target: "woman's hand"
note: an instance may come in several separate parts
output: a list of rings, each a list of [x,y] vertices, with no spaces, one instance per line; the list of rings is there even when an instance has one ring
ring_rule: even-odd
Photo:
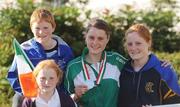
[[[164,67],[171,66],[171,63],[169,61],[165,60],[163,60],[161,66]]]

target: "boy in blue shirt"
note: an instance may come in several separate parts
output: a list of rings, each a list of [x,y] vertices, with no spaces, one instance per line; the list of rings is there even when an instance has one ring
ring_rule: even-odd
[[[67,63],[72,59],[73,59],[73,54],[71,48],[59,37],[55,35],[53,35],[53,33],[56,27],[56,24],[53,16],[50,11],[49,11],[45,9],[36,9],[32,14],[30,20],[30,24],[31,30],[34,36],[35,37],[21,44],[22,49],[24,50],[27,55],[34,66],[35,66],[41,61],[47,59],[51,59],[55,60],[55,61],[63,71],[65,71]],[[14,58],[12,65],[9,70],[8,73],[7,78],[16,93],[13,98],[13,107],[18,107],[18,103],[19,105],[21,102],[22,91],[19,83],[18,76],[16,60],[16,58]],[[63,84],[62,84],[58,87],[61,91],[61,89],[65,91]]]

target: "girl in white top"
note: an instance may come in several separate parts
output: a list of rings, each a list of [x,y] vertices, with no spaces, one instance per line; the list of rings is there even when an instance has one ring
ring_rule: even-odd
[[[43,60],[45,61],[41,61],[35,68],[33,72],[34,75],[36,79],[38,87],[38,94],[36,98],[25,98],[23,102],[22,107],[75,107],[75,105],[72,99],[67,95],[62,92],[58,92],[56,88],[56,86],[60,80],[61,83],[62,79],[63,73],[62,71],[55,62],[54,60]]]

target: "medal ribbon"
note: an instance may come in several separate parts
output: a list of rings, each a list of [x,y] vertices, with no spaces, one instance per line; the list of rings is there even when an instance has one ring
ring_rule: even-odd
[[[100,84],[100,80],[101,81],[105,71],[106,57],[106,51],[104,54],[104,58],[101,62],[100,67],[97,78],[96,79],[96,83],[97,85]],[[86,65],[83,58],[82,59],[83,72],[85,80],[90,80],[90,76]]]

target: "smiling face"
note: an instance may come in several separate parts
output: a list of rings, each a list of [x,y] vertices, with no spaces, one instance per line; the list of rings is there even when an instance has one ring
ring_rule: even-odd
[[[125,43],[124,45],[128,53],[132,60],[144,60],[148,58],[150,47],[151,49],[152,38],[148,28],[145,25],[141,24],[137,24],[133,25],[126,31],[125,36]]]
[[[39,87],[40,92],[46,93],[50,93],[54,92],[55,87],[56,89],[56,83],[57,85],[59,78],[58,80],[57,74],[55,70],[51,68],[44,68],[40,70],[36,78],[37,83]]]
[[[44,44],[48,41],[52,39],[52,33],[53,33],[55,29],[53,28],[52,24],[43,20],[41,21],[33,22],[31,28],[32,31],[37,42],[42,43],[40,44]]]
[[[91,27],[88,31],[86,35],[85,34],[85,39],[87,46],[89,50],[89,54],[94,55],[101,55],[107,44],[109,40],[109,39],[105,31],[94,27]]]
[[[59,67],[54,60],[46,59],[48,60],[44,60],[38,63],[38,64],[35,68],[33,72],[33,74],[36,78],[36,82],[37,82],[39,88],[39,92],[42,93],[53,93],[55,88],[58,83],[61,83],[62,78],[63,74],[63,72]]]
[[[56,23],[55,22],[54,17],[49,10],[43,9],[44,8],[39,8],[35,10],[34,10],[31,16],[30,21],[30,25],[32,33],[33,33],[36,40],[36,41],[40,43],[41,43],[44,47],[46,43],[51,42],[53,41],[49,41],[52,39],[52,34],[54,31],[56,27]]]
[[[140,60],[145,58],[149,55],[149,51],[150,43],[146,42],[146,40],[140,36],[137,32],[130,32],[132,33],[128,33],[126,37],[126,48],[128,53],[132,60]]]

